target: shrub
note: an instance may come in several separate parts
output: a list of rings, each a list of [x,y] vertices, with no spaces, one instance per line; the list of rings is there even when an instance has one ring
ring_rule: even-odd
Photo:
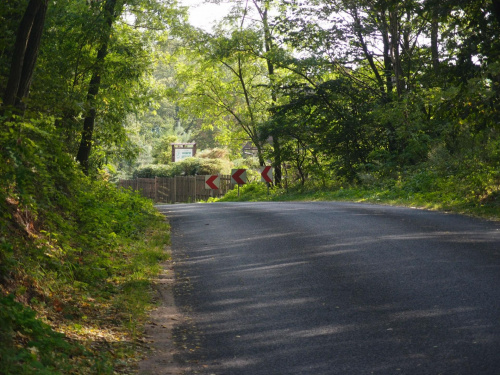
[[[159,164],[146,165],[135,170],[133,174],[133,178],[146,178],[163,177],[186,176],[220,174],[230,174],[231,164],[228,160],[221,159],[201,158],[190,157],[177,162],[165,165]]]
[[[144,178],[165,177],[171,177],[174,175],[175,171],[172,164],[150,164],[136,169],[133,173],[133,178]]]
[[[238,188],[237,186],[232,190],[228,192],[225,196],[219,199],[219,201],[257,201],[270,200],[272,195],[268,195],[268,189],[266,184],[259,182],[254,182],[240,186],[239,191],[239,198],[238,195]],[[270,193],[272,193],[276,190],[270,188]]]

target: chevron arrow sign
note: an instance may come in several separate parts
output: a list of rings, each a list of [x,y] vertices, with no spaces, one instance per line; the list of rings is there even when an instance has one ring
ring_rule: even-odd
[[[220,177],[217,175],[209,175],[205,176],[205,189],[211,189],[215,190],[220,188]]]
[[[234,184],[242,185],[247,183],[247,180],[246,169],[233,169],[231,173],[231,182]]]
[[[266,166],[260,169],[261,177],[261,181],[263,182],[272,183],[273,181],[273,168],[270,166]]]

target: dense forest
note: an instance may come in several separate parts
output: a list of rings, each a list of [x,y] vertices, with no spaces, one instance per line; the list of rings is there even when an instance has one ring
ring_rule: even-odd
[[[145,319],[151,291],[148,280],[159,270],[157,263],[166,256],[162,248],[168,243],[167,226],[149,202],[133,192],[116,189],[113,184],[119,177],[166,175],[226,171],[233,166],[274,166],[276,188],[334,190],[347,187],[388,191],[409,199],[418,195],[442,202],[459,202],[465,207],[484,207],[498,214],[500,202],[500,0],[286,0],[231,0],[232,10],[209,30],[188,24],[188,9],[176,0],[3,0],[0,4],[0,373],[10,374],[129,373],[137,356],[141,322]],[[170,142],[197,142],[201,157],[189,159],[190,171],[171,162]],[[253,158],[241,152],[248,145]]]

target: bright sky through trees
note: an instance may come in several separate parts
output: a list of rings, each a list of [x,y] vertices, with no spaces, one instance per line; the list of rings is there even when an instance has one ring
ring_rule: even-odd
[[[189,7],[189,19],[191,24],[206,31],[210,31],[215,22],[220,21],[224,16],[228,14],[233,2],[229,1],[217,4],[213,3],[208,3],[204,0],[181,0],[180,3],[185,6]]]

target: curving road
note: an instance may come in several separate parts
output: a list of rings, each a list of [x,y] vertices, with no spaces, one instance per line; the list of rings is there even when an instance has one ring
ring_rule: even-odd
[[[189,317],[189,323],[179,325],[175,333],[176,341],[184,353],[177,359],[185,364],[188,374],[282,375],[303,374],[320,375],[405,374],[500,375],[500,224],[458,216],[413,209],[362,204],[329,202],[302,203],[226,203],[158,206],[166,214],[172,226],[172,249],[177,277],[176,303]]]

